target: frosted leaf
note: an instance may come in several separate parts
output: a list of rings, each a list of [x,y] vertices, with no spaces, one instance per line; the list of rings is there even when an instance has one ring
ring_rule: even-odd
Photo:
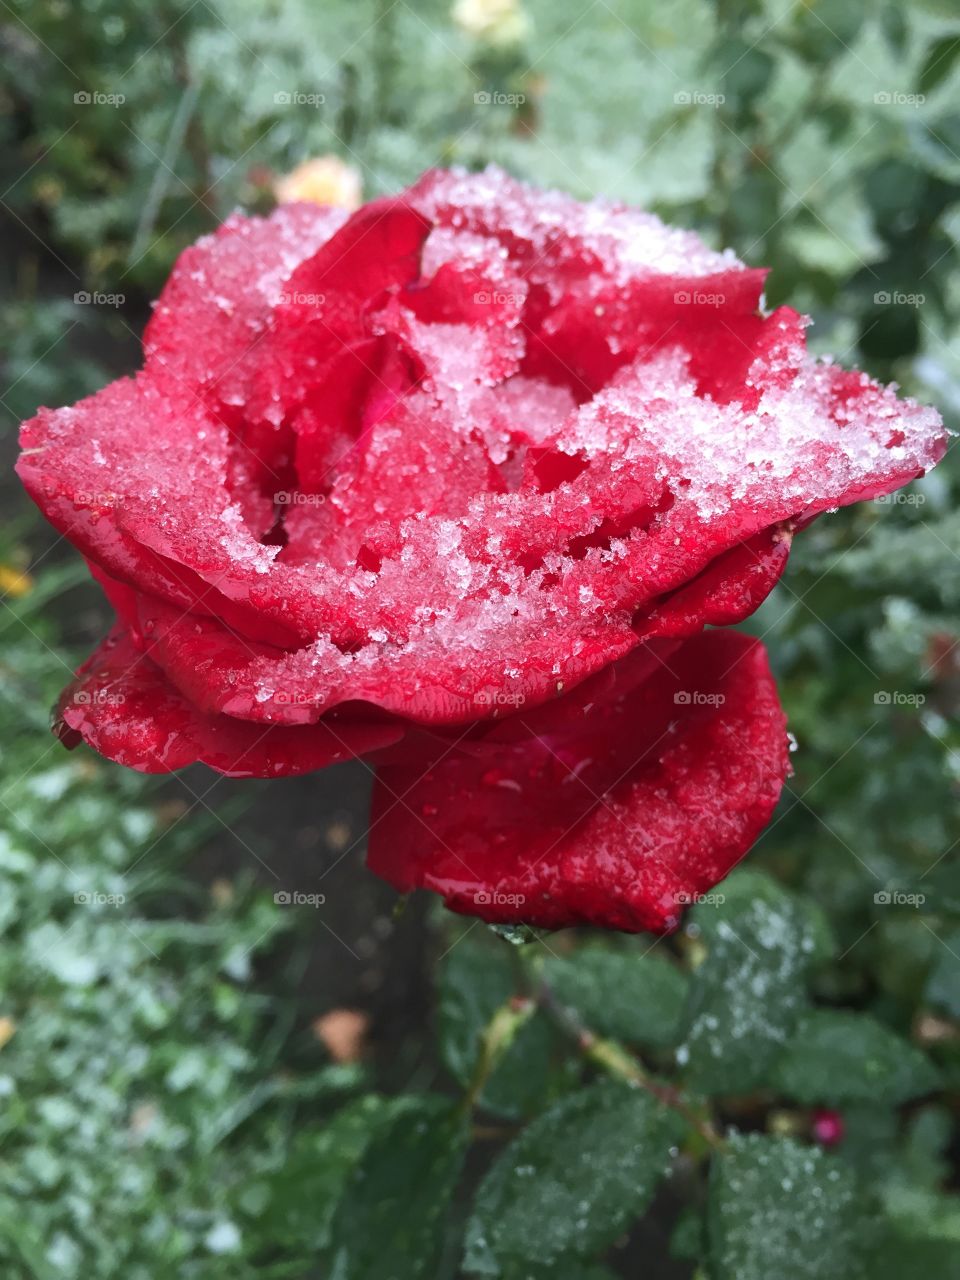
[[[822,1150],[759,1134],[731,1136],[727,1150],[715,1159],[711,1172],[708,1214],[708,1237],[711,1268],[719,1280],[768,1280],[780,1276],[798,1280],[866,1280],[872,1273],[870,1251],[876,1239],[876,1223],[868,1211],[851,1167],[825,1154]]]
[[[697,906],[690,912],[690,922],[698,926],[708,952],[707,961],[696,970],[688,1006],[686,1034],[676,1060],[693,1086],[718,1093],[742,1093],[771,1083],[777,1062],[808,1003],[805,978],[811,964],[826,948],[823,922],[807,904],[758,873],[738,871],[719,889],[716,901]]]
[[[606,1246],[646,1207],[668,1166],[670,1148],[681,1132],[676,1116],[648,1094],[619,1082],[602,1081],[565,1097],[532,1122],[500,1154],[477,1190],[473,1215],[467,1228],[464,1268],[467,1273],[498,1274],[512,1261],[553,1264],[563,1255],[589,1256]]]

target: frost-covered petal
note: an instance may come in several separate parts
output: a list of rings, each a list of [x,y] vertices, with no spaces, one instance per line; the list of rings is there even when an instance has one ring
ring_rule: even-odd
[[[303,727],[265,726],[202,712],[172,686],[157,666],[135,646],[122,628],[116,628],[78,672],[77,679],[64,691],[59,703],[55,731],[69,747],[83,741],[111,760],[142,772],[163,774],[197,762],[234,777],[267,777],[305,773],[358,756],[366,756],[401,740],[403,727],[385,720],[368,720],[356,715],[334,713],[322,722]]]
[[[288,277],[302,262],[315,254],[348,218],[344,209],[302,203],[281,205],[266,219],[233,214],[213,233],[200,239],[181,253],[158,300],[144,334],[145,362],[183,379],[195,390],[213,391],[227,404],[243,386],[233,372],[250,368],[243,361],[256,350]]]

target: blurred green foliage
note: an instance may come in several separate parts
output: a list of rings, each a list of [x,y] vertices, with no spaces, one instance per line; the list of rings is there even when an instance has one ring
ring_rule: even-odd
[[[822,518],[798,540],[786,579],[750,624],[769,646],[798,748],[782,807],[748,863],[669,940],[545,938],[515,949],[480,930],[436,923],[437,1013],[408,1093],[385,1100],[360,1068],[332,1068],[296,1029],[295,932],[271,901],[242,883],[213,903],[183,874],[182,856],[205,836],[193,818],[165,830],[149,784],[86,756],[62,757],[41,715],[71,664],[43,607],[75,580],[47,561],[31,594],[0,607],[0,1016],[1,1264],[12,1277],[321,1276],[431,1280],[467,1271],[512,1280],[595,1280],[637,1273],[633,1239],[650,1274],[725,1279],[950,1280],[960,1244],[956,1173],[960,1092],[960,738],[960,528],[955,448],[936,472],[892,499]],[[429,164],[498,162],[534,182],[641,203],[772,270],[767,297],[812,314],[811,344],[937,403],[954,426],[960,406],[960,16],[952,0],[680,0],[665,6],[646,0],[528,0],[509,40],[471,34],[444,0],[212,1],[9,0],[0,11],[0,199],[17,257],[6,265],[14,300],[0,312],[3,422],[77,398],[135,359],[134,336],[177,251],[236,207],[269,208],[273,179],[309,157],[331,153],[358,169],[368,196],[403,186]],[[28,560],[35,529],[24,508],[0,542],[0,563]],[[834,1151],[811,1144],[824,1107],[845,1133]],[[119,307],[78,306],[72,295],[96,288],[125,296]],[[646,1232],[675,1218],[670,1254]],[[455,1193],[471,1117],[473,1141]]]
[[[318,1043],[295,1030],[291,980],[298,964],[290,912],[243,880],[221,886],[213,899],[184,874],[184,860],[204,838],[204,825],[156,808],[145,780],[101,764],[88,755],[66,756],[47,730],[46,709],[67,673],[42,612],[46,591],[65,591],[82,575],[72,568],[47,571],[43,589],[5,609],[0,624],[2,695],[0,699],[0,1041],[0,1269],[4,1276],[54,1277],[303,1275],[321,1242],[323,1202],[334,1194],[307,1177],[288,1184],[291,1168],[312,1140],[322,1169],[327,1114],[366,1083],[360,1068],[327,1064]],[[270,956],[272,989],[261,990],[257,969]],[[372,1096],[364,1103],[364,1134],[378,1103]],[[289,1228],[297,1215],[310,1222],[310,1232]],[[283,1213],[262,1218],[275,1196]]]

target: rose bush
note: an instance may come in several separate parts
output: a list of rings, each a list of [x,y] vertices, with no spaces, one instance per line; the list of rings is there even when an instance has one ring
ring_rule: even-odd
[[[398,198],[378,200],[355,212],[289,204],[266,219],[237,217],[181,255],[146,332],[144,369],[70,408],[42,411],[23,427],[19,475],[49,520],[83,552],[117,613],[117,626],[61,698],[57,731],[135,769],[164,772],[197,761],[232,775],[293,775],[359,755],[378,762],[369,861],[399,888],[431,887],[457,911],[554,927],[584,921],[626,929],[671,928],[685,903],[724,876],[770,817],[787,770],[785,725],[761,643],[707,627],[740,622],[766,597],[784,568],[793,534],[825,510],[888,492],[922,474],[944,451],[938,414],[805,351],[805,319],[789,308],[762,311],[763,274],[640,211],[531,190],[493,170],[481,175],[433,171]]]

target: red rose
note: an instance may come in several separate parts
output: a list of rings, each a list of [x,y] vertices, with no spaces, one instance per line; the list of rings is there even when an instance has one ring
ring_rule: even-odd
[[[401,197],[376,201],[355,213],[291,204],[264,219],[236,217],[180,257],[145,335],[145,369],[69,409],[43,410],[23,428],[20,476],[48,518],[87,556],[120,621],[61,700],[60,733],[134,768],[162,772],[198,760],[231,775],[295,774],[362,753],[380,760],[371,864],[400,888],[428,885],[459,911],[555,926],[583,920],[629,929],[670,927],[685,902],[727,873],[771,814],[786,768],[783,719],[760,643],[703,626],[737,622],[755,609],[783,570],[793,532],[824,510],[893,490],[933,465],[945,446],[937,413],[805,353],[804,319],[788,308],[762,313],[763,274],[642,212],[531,190],[494,171],[481,175],[432,171]]]

